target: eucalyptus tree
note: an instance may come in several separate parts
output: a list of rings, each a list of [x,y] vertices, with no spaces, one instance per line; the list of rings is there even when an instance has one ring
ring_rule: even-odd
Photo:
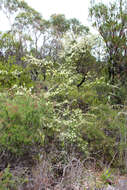
[[[59,50],[63,49],[62,48],[62,39],[64,35],[68,30],[69,29],[69,25],[68,21],[65,17],[65,15],[61,14],[54,14],[50,16],[49,23],[50,25],[48,31],[48,38],[45,44],[46,44],[47,54],[50,59],[52,59],[52,60],[54,63],[59,60]]]
[[[89,31],[89,28],[88,27],[83,25],[84,24],[81,24],[79,20],[75,18],[71,18],[73,19],[69,19],[69,26],[70,24],[69,29],[69,34],[71,37],[73,41],[74,39],[74,42],[77,38],[82,37],[88,35]]]
[[[31,52],[34,56],[38,57],[42,57],[41,53],[43,53],[40,50],[44,43],[44,39],[45,37],[43,35],[45,31],[48,26],[48,22],[42,18],[41,14],[39,13],[28,5],[25,1],[13,0],[2,0],[0,3],[1,12],[2,10],[6,15],[9,20],[11,20],[10,24],[11,26],[11,30],[6,33],[13,36],[13,40],[17,41],[17,46],[10,49],[10,51],[13,51],[13,55],[16,49],[16,53],[15,55],[18,63],[21,63],[21,58],[26,55],[26,54]],[[5,42],[5,37],[4,40]],[[12,37],[11,40],[12,42]]]
[[[13,26],[13,30],[17,32],[19,35],[19,40],[23,42],[24,41],[23,36],[29,36],[31,39],[31,44],[27,43],[27,45],[31,45],[28,48],[33,50],[34,56],[38,57],[39,47],[40,46],[43,44],[43,39],[42,37],[45,32],[46,29],[48,25],[48,22],[42,18],[41,14],[36,11],[33,9],[29,7],[24,11],[20,12],[16,17]],[[41,40],[41,43],[38,42]]]
[[[13,23],[13,21],[15,17],[20,11],[28,8],[29,7],[27,3],[25,1],[15,0],[1,0],[0,3],[0,9],[6,16],[10,24],[11,27]]]
[[[4,54],[6,58],[7,61],[9,55],[17,57],[16,58],[16,61],[17,63],[26,51],[25,42],[23,45],[21,38],[23,38],[23,35],[21,35],[21,30],[18,30],[16,31],[13,24],[16,17],[21,11],[26,10],[27,10],[29,6],[28,5],[26,2],[17,0],[1,0],[0,4],[0,8],[2,12],[6,15],[9,21],[10,25],[10,30],[5,32],[4,33],[1,37],[1,40],[0,38],[2,45],[1,50],[4,51]],[[30,40],[30,39],[27,34],[26,36],[25,34],[24,39],[24,43],[26,40]],[[20,39],[19,37],[20,35]]]
[[[112,83],[119,80],[120,79],[123,83],[125,78],[127,75],[127,25],[127,1],[125,0],[116,0],[118,1],[113,2],[108,5],[102,4],[104,3],[94,4],[90,9],[90,15],[93,21],[93,26],[98,29],[99,32],[105,43],[108,55],[108,69],[109,79],[110,79]]]

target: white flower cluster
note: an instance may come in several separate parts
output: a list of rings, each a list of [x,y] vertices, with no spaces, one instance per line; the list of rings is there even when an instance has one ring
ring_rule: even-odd
[[[15,77],[15,75],[19,75],[24,72],[22,71],[14,70],[16,71],[11,72]]]
[[[8,71],[4,70],[0,70],[0,74],[6,75],[11,74],[15,76],[17,75],[17,76],[21,74],[23,71],[21,71],[15,70],[9,73]]]
[[[16,89],[14,90],[16,90],[16,95],[24,95],[26,93],[31,94],[33,87],[32,87],[28,89],[26,87],[22,86],[19,87],[19,86],[15,84],[11,89],[12,90]]]
[[[32,56],[27,56],[25,59],[26,61],[32,65],[38,66],[42,66],[42,61],[37,59]]]
[[[8,72],[3,70],[0,70],[0,74],[8,74]]]

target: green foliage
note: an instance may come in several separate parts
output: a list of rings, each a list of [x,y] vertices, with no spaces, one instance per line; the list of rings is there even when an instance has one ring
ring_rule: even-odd
[[[0,62],[0,86],[1,90],[4,89],[8,88],[12,88],[15,85],[19,86],[23,86],[29,88],[32,86],[32,80],[31,80],[29,72],[26,70],[25,70],[20,66],[13,64],[13,61],[16,59],[12,57],[11,56],[9,61],[8,59],[8,63],[6,63]]]
[[[2,171],[0,173],[0,189],[3,190],[16,190],[18,189],[18,185],[20,185],[28,181],[26,180],[28,179],[24,179],[24,177],[22,177],[14,176],[10,169],[10,165],[8,165],[7,168],[6,168]]]
[[[90,15],[93,21],[93,26],[96,27],[103,39],[106,45],[108,56],[108,58],[107,56],[109,67],[108,65],[109,73],[109,78],[113,83],[117,80],[121,80],[122,84],[126,75],[126,57],[127,53],[126,48],[126,43],[127,39],[126,34],[126,25],[127,21],[126,10],[127,2],[123,0],[116,0],[118,1],[109,4],[109,6],[106,5],[102,3],[95,4],[90,10]]]
[[[16,186],[16,181],[15,181],[13,176],[11,172],[10,171],[9,165],[7,168],[6,167],[4,171],[0,173],[0,189],[3,190],[12,190],[10,189],[16,190],[17,189]]]
[[[81,35],[79,36],[82,36],[88,34],[89,30],[89,28],[81,24],[76,18],[73,18],[69,20],[70,28],[70,33],[72,36],[74,40],[77,36]]]
[[[101,173],[101,178],[104,184],[108,184],[108,180],[111,180],[112,179],[111,174],[111,173],[110,169],[105,169],[107,170],[103,171],[102,175]]]
[[[11,190],[13,188],[15,190],[16,190],[15,181],[11,178],[13,178],[13,175],[10,173],[9,168],[8,166],[4,171],[5,172],[1,172],[0,175],[0,189],[3,190]]]
[[[53,14],[52,16],[51,14],[50,20],[51,26],[53,30],[53,32],[57,34],[59,37],[63,35],[65,32],[69,30],[69,23],[67,19],[66,19],[64,15],[60,14]]]
[[[0,129],[1,133],[0,138],[0,143],[3,148],[17,154],[24,154],[24,153],[29,151],[30,147],[41,144],[43,145],[45,140],[45,137],[47,134],[50,135],[53,133],[52,125],[51,121],[52,121],[53,114],[52,107],[46,102],[44,98],[40,100],[39,100],[35,97],[27,93],[25,93],[21,95],[16,95],[12,98],[14,99],[7,98],[7,96],[0,96],[1,102],[0,100],[1,105],[0,116],[1,120],[0,121]]]

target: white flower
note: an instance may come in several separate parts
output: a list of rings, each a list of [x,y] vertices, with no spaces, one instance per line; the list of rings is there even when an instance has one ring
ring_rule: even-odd
[[[8,74],[8,72],[3,70],[0,70],[0,74]]]

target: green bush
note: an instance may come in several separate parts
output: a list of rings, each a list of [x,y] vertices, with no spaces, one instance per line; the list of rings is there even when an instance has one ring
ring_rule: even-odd
[[[35,96],[30,95],[30,94],[25,93],[21,95],[15,95],[12,100],[5,94],[4,96],[0,94],[0,108],[1,106],[0,115],[0,146],[6,150],[10,151],[17,154],[22,154],[30,150],[30,146],[31,147],[35,145],[43,145],[45,140],[46,135],[52,133],[52,128],[51,123],[53,116],[53,111],[52,106],[48,104],[44,98],[39,99]]]
[[[88,142],[89,151],[91,155],[92,156],[96,156],[96,159],[101,159],[101,161],[107,164],[111,164],[115,167],[120,165],[119,164],[124,162],[124,156],[126,148],[126,132],[127,134],[126,125],[126,112],[122,112],[122,110],[116,109],[115,109],[111,106],[107,104],[102,104],[102,105],[95,107],[91,107],[91,110],[85,114],[85,118],[88,122],[88,124],[83,126],[82,126],[81,130],[82,136],[84,133],[84,140]],[[122,159],[121,157],[120,155],[122,155]]]
[[[29,71],[26,69],[24,69],[20,66],[15,64],[9,63],[11,62],[6,63],[0,62],[0,90],[3,91],[1,90],[12,88],[14,85],[27,87],[28,88],[32,87],[33,83],[31,79]]]
[[[10,189],[16,190],[17,189],[16,186],[16,181],[14,180],[14,176],[13,175],[10,171],[9,165],[7,168],[6,167],[4,171],[0,173],[0,189],[3,190],[12,190]]]
[[[14,173],[10,170],[10,166],[8,164],[7,168],[6,168],[2,171],[0,173],[0,190],[16,190],[20,189],[17,187],[22,184],[23,184],[29,180],[26,178],[23,177],[25,176],[20,177],[22,176],[17,176],[13,174]]]

